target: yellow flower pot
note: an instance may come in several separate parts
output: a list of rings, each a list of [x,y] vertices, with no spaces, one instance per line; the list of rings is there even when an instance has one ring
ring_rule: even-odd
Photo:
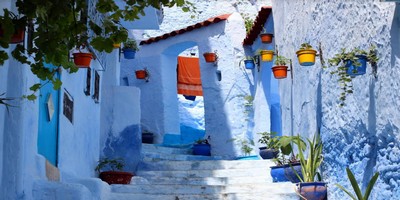
[[[315,58],[317,51],[312,49],[309,49],[305,50],[299,50],[295,53],[297,54],[300,65],[305,66],[309,66],[314,65],[315,61]]]
[[[116,48],[120,48],[121,46],[121,44],[119,43],[117,44],[113,44],[113,47]]]
[[[271,62],[273,59],[274,51],[270,50],[262,50],[260,51],[261,59],[262,61]]]

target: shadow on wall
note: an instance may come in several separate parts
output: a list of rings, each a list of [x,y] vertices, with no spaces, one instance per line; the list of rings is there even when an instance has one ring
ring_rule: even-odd
[[[392,51],[391,54],[391,66],[394,66],[396,63],[396,58],[399,58],[400,56],[400,13],[400,9],[398,4],[396,2],[395,6],[395,10],[392,22],[391,32],[390,30],[391,41],[390,42]]]
[[[141,139],[141,135],[139,125],[132,125],[127,127],[116,137],[111,133],[109,133],[103,152],[104,157],[111,158],[120,158],[124,159],[125,163],[124,170],[132,172],[135,172],[138,164],[140,160]]]

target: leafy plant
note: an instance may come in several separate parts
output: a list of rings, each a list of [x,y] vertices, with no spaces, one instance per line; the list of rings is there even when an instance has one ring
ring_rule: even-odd
[[[280,152],[278,155],[278,157],[273,159],[273,160],[278,166],[287,164],[292,163],[299,163],[298,159],[293,150],[293,144],[297,145],[299,148],[304,149],[306,148],[306,144],[300,136],[279,136],[278,138],[278,142],[276,145],[277,148],[279,148]]]
[[[123,49],[131,49],[135,51],[138,51],[139,49],[135,40],[133,39],[128,39],[127,41],[123,43],[124,45],[123,44]]]
[[[362,50],[358,48],[354,48],[354,49],[348,52],[343,48],[340,53],[337,54],[332,58],[328,60],[330,66],[337,66],[337,68],[330,73],[333,75],[339,75],[338,83],[339,81],[339,87],[341,87],[342,91],[339,98],[341,107],[345,105],[345,101],[348,94],[353,94],[352,77],[346,73],[347,69],[346,63],[351,62],[353,66],[362,66],[357,56],[362,55],[367,56],[367,61],[374,65],[378,62],[377,52],[376,54],[375,46],[372,45],[368,51]]]
[[[251,155],[249,154],[253,151],[254,141],[252,140],[242,138],[238,139],[240,138],[234,138],[230,141],[235,141],[237,144],[241,146],[241,150],[244,154],[246,156]]]
[[[144,13],[144,9],[150,6],[159,9],[163,6],[171,7],[176,6],[181,7],[184,12],[195,10],[194,5],[186,0],[178,0],[126,1],[127,5],[122,9],[117,6],[114,0],[106,0],[96,1],[96,5],[87,5],[92,1],[80,0],[67,0],[63,1],[41,0],[40,4],[34,0],[16,0],[15,5],[18,11],[18,15],[12,13],[6,8],[0,18],[0,22],[4,37],[0,37],[0,46],[4,50],[0,50],[0,65],[3,65],[5,61],[9,59],[6,48],[10,48],[11,35],[19,28],[26,28],[32,37],[27,43],[29,45],[17,44],[11,54],[16,60],[23,64],[30,66],[32,73],[42,80],[50,80],[54,85],[54,89],[59,89],[61,85],[61,81],[54,76],[57,69],[49,69],[44,66],[44,63],[48,63],[58,67],[62,67],[70,73],[76,72],[78,69],[70,60],[70,52],[73,48],[84,46],[92,48],[101,52],[112,52],[114,43],[121,43],[126,40],[128,36],[127,32],[119,23],[122,19],[129,21],[138,20]],[[40,83],[30,88],[33,94],[24,96],[31,100],[36,99],[35,92],[40,89],[41,85]],[[94,21],[93,16],[103,18],[98,21]],[[96,7],[92,9],[88,9],[89,6]]]
[[[275,65],[280,66],[285,66],[289,61],[289,59],[283,56],[278,56],[280,55],[276,56],[275,61]]]
[[[108,170],[109,169],[113,170],[111,171],[115,171],[117,170],[122,171],[125,165],[123,159],[119,158],[117,159],[113,159],[103,158],[98,161],[98,165],[96,166],[95,171],[97,171],[99,173],[104,169]]]
[[[364,194],[362,194],[361,190],[358,184],[356,179],[355,179],[354,175],[348,167],[346,169],[347,174],[355,194],[357,194],[355,196],[349,191],[342,186],[338,184],[334,184],[342,190],[353,200],[368,200],[372,190],[379,176],[379,173],[377,172],[375,173],[369,182],[366,189]]]
[[[312,140],[311,141],[308,137],[307,140],[309,146],[307,158],[304,156],[304,152],[302,152],[306,149],[302,149],[299,145],[298,151],[298,155],[301,166],[303,178],[296,173],[296,174],[301,182],[314,182],[316,175],[318,178],[320,182],[321,180],[321,176],[318,170],[320,166],[323,161],[322,151],[323,147],[323,145],[318,134],[315,134]],[[300,143],[300,137],[296,138],[298,139]]]
[[[243,19],[244,19],[245,24],[243,25],[245,25],[246,33],[247,35],[250,32],[252,27],[254,23],[254,19],[250,18],[247,14],[241,14]]]
[[[265,144],[267,149],[278,149],[279,137],[275,135],[278,133],[274,132],[260,132],[256,134],[262,135],[258,141],[259,143],[264,144]]]
[[[195,141],[195,144],[209,144],[210,136],[209,136],[205,139],[199,138],[199,139]]]
[[[314,48],[308,43],[304,43],[302,44],[301,45],[299,49],[302,50],[309,50]]]

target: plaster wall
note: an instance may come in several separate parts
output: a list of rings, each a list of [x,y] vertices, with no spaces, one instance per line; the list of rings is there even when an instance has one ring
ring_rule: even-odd
[[[348,188],[352,188],[346,177],[345,167],[349,166],[364,190],[372,174],[379,171],[380,175],[370,199],[396,199],[400,196],[399,177],[400,160],[399,156],[399,129],[400,123],[398,98],[399,74],[399,30],[400,25],[399,21],[400,11],[399,5],[392,2],[368,1],[359,0],[345,1],[314,0],[308,1],[274,0],[272,4],[273,8],[275,31],[275,40],[281,54],[292,59],[294,67],[294,85],[287,79],[279,81],[282,109],[282,128],[284,133],[299,133],[305,136],[311,136],[320,131],[324,147],[324,157],[323,170],[324,180],[329,183],[329,199],[342,199],[343,193],[333,184],[338,183]],[[372,44],[376,45],[379,57],[377,79],[371,75],[372,68],[368,66],[366,74],[353,79],[353,94],[347,96],[345,107],[339,107],[339,96],[341,91],[337,82],[337,77],[330,74],[331,69],[322,69],[319,60],[314,66],[303,67],[298,64],[295,52],[303,42],[308,42],[315,47],[321,42],[325,62],[339,52],[341,48],[351,49],[355,47],[366,49]],[[290,95],[291,87],[293,87],[293,109],[290,105]],[[291,112],[293,112],[293,122],[291,122]]]

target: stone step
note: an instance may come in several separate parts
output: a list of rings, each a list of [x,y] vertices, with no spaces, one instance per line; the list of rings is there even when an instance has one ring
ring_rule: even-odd
[[[296,194],[292,193],[286,194],[270,194],[267,192],[263,193],[239,194],[205,194],[195,195],[175,194],[171,195],[149,194],[131,194],[111,193],[109,200],[297,200],[300,198]]]
[[[165,185],[218,185],[222,186],[227,185],[250,184],[257,184],[272,183],[272,178],[263,176],[264,177],[211,177],[197,178],[175,177],[149,177],[145,178],[145,177],[134,176],[131,181],[131,185],[149,184],[154,185],[152,184]]]
[[[192,155],[176,154],[156,153],[146,152],[142,152],[142,160],[145,161],[156,161],[163,160],[178,161],[197,160],[223,160],[224,158],[220,156],[210,156]]]
[[[215,160],[193,161],[169,161],[162,160],[158,161],[144,161],[139,163],[138,170],[141,171],[150,171],[173,170],[178,170],[182,171],[187,170],[206,170],[227,169],[239,169],[262,168],[266,168],[269,172],[269,167],[276,165],[270,160]]]
[[[170,147],[162,146],[158,144],[147,144],[143,143],[142,146],[142,152],[150,153],[154,153],[173,154],[186,154],[190,155],[192,154],[192,150],[191,146],[182,146],[181,148],[175,147]]]
[[[270,177],[270,171],[264,168],[253,168],[251,169],[231,169],[209,170],[191,170],[183,171],[179,170],[173,171],[137,171],[136,174],[137,176],[146,177],[144,178],[151,177],[180,177],[191,178],[214,177]]]
[[[171,195],[175,195],[179,194],[184,195],[192,195],[209,194],[213,195],[218,194],[247,194],[262,193],[274,195],[290,194],[295,193],[295,188],[294,184],[290,183],[267,183],[265,184],[251,184],[231,185],[221,186],[199,185],[131,185],[111,185],[111,191],[115,193],[143,194],[152,194]]]

